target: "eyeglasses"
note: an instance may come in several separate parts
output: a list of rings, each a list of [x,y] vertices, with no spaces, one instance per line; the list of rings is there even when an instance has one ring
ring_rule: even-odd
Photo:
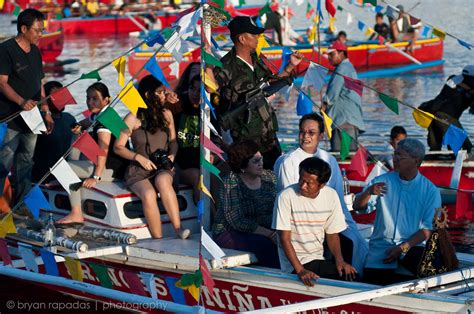
[[[250,159],[250,162],[254,164],[260,164],[258,163],[263,162],[263,157],[256,157],[258,158],[254,158]]]
[[[33,29],[36,33],[41,34],[45,33],[46,30],[43,28],[44,29],[40,29],[32,27],[30,28]]]
[[[303,136],[309,135],[311,137],[317,136],[319,133],[318,131],[314,130],[299,130],[299,135],[305,137]]]

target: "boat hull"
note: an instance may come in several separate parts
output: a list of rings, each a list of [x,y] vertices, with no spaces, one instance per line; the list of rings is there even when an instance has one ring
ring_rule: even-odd
[[[121,34],[140,31],[143,30],[127,17],[116,15],[112,16],[98,17],[91,17],[83,18],[79,17],[75,18],[53,19],[49,22],[53,29],[62,29],[65,35],[87,35],[102,34],[100,35],[109,34]],[[138,17],[134,19],[144,27],[145,25],[142,18]]]
[[[46,33],[40,38],[38,46],[41,52],[42,58],[44,63],[50,63],[55,62],[62,52],[64,43],[64,35],[62,31],[56,31],[58,32]]]

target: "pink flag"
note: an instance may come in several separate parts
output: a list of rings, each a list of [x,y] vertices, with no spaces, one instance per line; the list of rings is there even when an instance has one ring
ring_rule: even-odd
[[[216,145],[208,138],[203,134],[205,133],[201,133],[200,136],[202,145],[209,150],[217,155],[221,160],[225,161],[225,160],[222,154],[225,153]]]
[[[82,114],[85,118],[89,118],[92,114],[93,113],[89,110],[87,109],[83,111]]]
[[[203,282],[204,284],[208,289],[211,295],[214,296],[214,289],[215,283],[207,266],[204,259],[203,258],[201,254],[200,256],[200,267],[203,279]]]
[[[90,133],[84,132],[73,144],[72,146],[77,148],[91,161],[95,164],[98,165],[98,156],[106,156],[105,152],[104,152],[89,134]]]
[[[143,296],[147,297],[148,296],[140,279],[137,275],[137,274],[132,272],[123,270],[122,272],[123,272],[124,279],[127,283],[129,286],[132,293]]]
[[[409,18],[410,16],[410,23],[411,25],[415,25],[419,23],[421,20],[417,18],[410,15]]]
[[[61,111],[66,105],[71,104],[77,104],[77,103],[67,88],[68,87],[64,87],[56,91],[51,94],[51,100],[56,108]]]
[[[368,172],[367,161],[367,153],[366,149],[362,146],[361,145],[352,159],[349,168],[349,170],[357,171],[361,176],[362,178],[366,177]]]
[[[1,238],[0,239],[0,257],[3,262],[3,264],[4,266],[12,264],[11,257],[8,251],[7,242],[5,239]]]
[[[344,83],[345,87],[351,90],[352,90],[358,94],[362,97],[363,89],[363,85],[362,81],[355,79],[350,78],[345,76],[343,76],[344,78]]]

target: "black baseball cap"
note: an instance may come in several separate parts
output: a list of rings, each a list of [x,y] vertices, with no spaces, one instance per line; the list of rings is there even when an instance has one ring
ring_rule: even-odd
[[[256,34],[262,34],[265,30],[264,28],[258,27],[253,19],[249,16],[238,16],[234,18],[233,18],[231,22],[228,24],[228,30],[229,28],[231,38],[235,38],[237,35],[245,33]]]

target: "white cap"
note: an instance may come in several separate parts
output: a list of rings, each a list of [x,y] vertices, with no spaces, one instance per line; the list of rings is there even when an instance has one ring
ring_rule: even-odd
[[[463,68],[462,74],[466,76],[473,76],[474,78],[474,65],[468,65]]]
[[[447,85],[452,88],[456,88],[456,86],[463,82],[464,78],[464,76],[469,76],[474,77],[474,65],[468,65],[463,68],[462,73],[461,75],[457,75],[453,77],[449,80],[447,81]]]

